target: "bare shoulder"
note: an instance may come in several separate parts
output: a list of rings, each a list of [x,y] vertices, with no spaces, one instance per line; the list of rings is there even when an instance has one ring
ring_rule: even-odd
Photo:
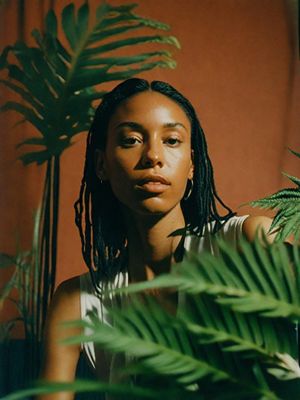
[[[57,287],[50,305],[47,316],[46,329],[46,340],[52,337],[62,339],[67,336],[67,333],[75,333],[79,331],[61,327],[64,322],[75,320],[79,320],[81,316],[80,305],[80,277],[78,276],[67,280],[63,282]]]
[[[267,238],[270,242],[273,242],[275,235],[276,234],[270,234],[268,233],[272,223],[272,219],[268,217],[264,216],[248,216],[243,223],[242,229],[243,233],[248,240],[250,241],[254,240],[257,230],[260,236],[262,231],[266,234]]]
[[[77,276],[64,281],[57,287],[57,288],[54,294],[52,304],[57,307],[68,307],[73,308],[74,305],[79,304],[80,300],[80,276]]]
[[[74,379],[76,367],[80,352],[80,344],[72,345],[66,345],[63,341],[69,337],[77,336],[81,334],[81,328],[74,326],[67,326],[63,323],[81,319],[80,304],[80,280],[78,276],[67,280],[61,283],[56,290],[47,314],[44,339],[44,356],[43,365],[41,373],[41,378],[48,380],[58,380],[69,381]],[[70,399],[74,396],[61,394],[57,399]],[[42,396],[41,399],[53,399],[53,396]]]
[[[57,288],[54,294],[49,310],[48,314],[48,318],[53,319],[60,320],[72,320],[80,318],[80,278],[81,277],[77,276],[62,282]]]

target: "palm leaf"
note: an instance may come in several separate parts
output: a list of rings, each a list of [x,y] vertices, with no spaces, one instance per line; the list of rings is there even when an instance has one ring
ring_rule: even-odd
[[[256,207],[278,210],[273,220],[269,231],[270,233],[277,232],[275,240],[279,241],[283,241],[291,235],[295,235],[295,242],[300,238],[300,179],[286,173],[282,173],[293,183],[298,187],[294,188],[289,188],[281,190],[271,195],[261,199],[250,202],[249,204]],[[289,149],[291,153],[300,158],[300,154],[290,149]]]
[[[2,106],[1,111],[13,110],[19,113],[34,126],[35,126],[46,140],[40,144],[46,148],[21,157],[24,163],[36,162],[40,164],[62,153],[71,143],[71,138],[78,133],[88,130],[93,116],[93,100],[102,98],[105,93],[94,86],[112,80],[122,80],[156,67],[174,67],[175,63],[169,51],[164,49],[118,57],[115,51],[122,48],[151,43],[179,47],[177,39],[172,36],[157,34],[148,34],[138,35],[137,32],[142,29],[163,30],[170,29],[167,25],[157,21],[138,16],[133,11],[136,5],[127,5],[115,7],[103,2],[97,9],[95,14],[90,12],[88,4],[84,3],[77,11],[72,3],[62,10],[61,23],[68,46],[64,46],[57,35],[59,22],[54,12],[50,10],[45,19],[46,32],[42,35],[37,29],[32,32],[37,47],[29,47],[23,43],[19,42],[4,49],[0,57],[0,67],[8,70],[8,79],[0,81],[23,98],[24,104],[9,102]],[[15,57],[17,64],[8,62],[11,52]]]
[[[296,358],[297,352],[294,328],[292,324],[282,319],[261,318],[254,314],[247,314],[234,312],[225,307],[215,303],[211,298],[203,296],[188,296],[187,305],[182,312],[181,318],[191,332],[198,336],[199,343],[222,343],[222,347],[224,351],[236,351],[245,352],[245,357],[255,357],[260,356],[264,359],[269,361],[273,358],[275,353],[287,353]],[[285,332],[285,337],[282,341],[282,336],[275,333],[279,331]]]
[[[295,301],[293,285],[280,267],[280,262],[295,261],[294,269],[287,268],[291,276],[299,272],[299,253],[293,247],[291,252],[278,253],[273,249],[282,250],[283,243],[261,246],[257,240],[247,248],[242,241],[241,248],[247,256],[233,256],[230,247],[220,242],[220,257],[192,257],[177,268],[168,277],[168,284],[164,277],[160,277],[151,282],[130,286],[126,292],[140,290],[155,284],[159,287],[176,287],[184,291],[185,299],[176,316],[170,315],[163,306],[147,296],[128,298],[127,306],[122,309],[114,308],[109,311],[113,326],[106,325],[92,314],[89,320],[76,322],[83,327],[88,328],[90,334],[68,339],[67,343],[93,342],[110,351],[118,353],[127,353],[132,361],[120,374],[135,377],[137,387],[151,387],[159,382],[161,386],[174,388],[173,398],[234,399],[288,399],[293,389],[299,382],[299,372],[284,353],[294,355],[296,342],[291,323],[278,316],[274,309],[265,316],[260,316],[261,311],[260,307],[250,313],[248,307],[237,312],[232,305],[223,304],[225,300],[236,294],[236,285],[241,284],[247,298],[249,288],[265,293],[267,297]],[[278,384],[273,385],[269,373],[277,377],[291,379],[283,397],[277,394]],[[259,276],[258,267],[253,268],[252,264],[259,249],[260,253],[259,259],[264,265],[260,275],[270,274],[270,267],[274,275],[272,280]],[[241,262],[246,264],[251,276],[249,284],[243,277],[243,266]],[[195,284],[197,279],[204,282],[208,289],[199,291],[199,285]],[[228,290],[220,289],[226,282],[230,282]],[[277,292],[281,287],[280,281],[284,281],[284,292]],[[221,260],[221,264],[215,264],[212,260]],[[203,265],[209,262],[206,269]],[[233,280],[232,273],[237,276]],[[214,289],[212,282],[216,280]],[[241,272],[237,274],[239,267]]]
[[[203,389],[203,377],[206,383],[211,382],[220,387],[235,383],[235,392],[239,393],[240,399],[248,398],[250,392],[253,399],[265,397],[274,399],[278,398],[264,381],[262,385],[258,380],[254,371],[257,362],[243,357],[237,357],[237,352],[243,353],[253,351],[258,356],[275,364],[276,357],[261,348],[258,352],[253,344],[249,344],[241,339],[218,332],[210,328],[196,324],[186,323],[185,319],[179,319],[171,316],[163,310],[161,306],[151,299],[143,297],[143,302],[133,299],[128,307],[122,310],[111,310],[111,315],[116,324],[112,327],[103,323],[91,315],[91,322],[78,322],[81,326],[88,327],[91,333],[90,335],[68,339],[66,343],[74,343],[91,341],[112,352],[124,352],[135,360],[121,372],[127,374],[136,374],[143,377],[153,376],[165,377],[169,383],[173,381],[173,387],[177,386],[188,393],[192,390],[199,395],[203,394],[205,399],[205,389]],[[231,343],[231,347],[222,348],[219,344],[225,342]],[[243,390],[248,394],[243,398]],[[243,362],[244,368],[238,366]],[[138,382],[144,381],[139,377]],[[209,391],[213,390],[210,384]],[[289,371],[290,375],[295,371]],[[233,348],[232,343],[237,347]],[[277,358],[277,367],[279,363]]]
[[[300,158],[300,153],[293,150],[289,148],[288,149],[289,151],[297,157]]]
[[[111,385],[108,383],[77,379],[75,383],[49,382],[37,382],[34,388],[24,389],[2,397],[2,400],[17,400],[27,398],[30,396],[34,396],[53,393],[73,391],[79,393],[86,393],[93,392],[110,394],[118,398],[124,399],[124,395],[128,399],[161,399],[160,395],[167,399],[181,400],[178,396],[178,391],[170,390],[158,390],[134,386],[130,386],[125,384],[117,384]],[[190,400],[195,399],[195,397],[189,397]]]
[[[237,253],[234,248],[222,240],[218,240],[219,246],[219,256],[214,256],[209,253],[201,253],[201,256],[190,254],[187,260],[174,268],[172,274],[158,277],[152,281],[134,284],[119,290],[131,293],[152,288],[175,288],[189,294],[205,293],[215,296],[218,303],[226,305],[236,311],[246,313],[256,312],[261,315],[268,317],[274,316],[287,318],[293,322],[300,320],[299,278],[300,274],[299,253],[299,247],[285,244],[280,242],[271,244],[267,243],[260,244],[257,236],[252,244],[242,239],[238,245],[242,252]]]
[[[299,236],[300,232],[300,187],[297,189],[284,189],[277,192],[270,196],[263,199],[257,200],[250,203],[253,207],[257,207],[271,209],[279,209],[273,220],[270,229],[270,233],[275,232],[279,230],[275,240],[284,240],[292,234],[294,234],[297,240]],[[294,183],[296,178],[293,177]]]

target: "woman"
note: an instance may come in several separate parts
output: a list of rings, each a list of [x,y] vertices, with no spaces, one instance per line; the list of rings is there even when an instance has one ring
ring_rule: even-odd
[[[156,81],[150,83],[141,79],[128,79],[105,96],[96,113],[87,141],[85,168],[79,199],[76,203],[76,222],[81,237],[83,257],[91,273],[73,278],[61,284],[57,290],[49,313],[46,332],[45,361],[42,377],[48,380],[73,381],[81,347],[58,344],[63,338],[80,333],[79,329],[58,327],[62,322],[86,317],[87,312],[92,309],[96,310],[100,318],[107,322],[101,291],[108,285],[112,287],[126,285],[130,282],[149,280],[158,275],[169,271],[172,264],[181,260],[184,250],[192,249],[201,252],[204,248],[214,252],[214,242],[209,232],[217,233],[233,243],[242,234],[250,240],[254,237],[257,227],[261,226],[266,231],[270,228],[271,219],[263,217],[236,216],[219,198],[215,189],[212,166],[208,156],[205,138],[194,110],[189,101],[168,84]],[[106,379],[113,379],[112,359],[94,349],[93,344],[82,346],[90,363],[100,377]],[[73,398],[72,394],[62,393],[51,398],[64,400]],[[222,217],[216,208],[217,201],[227,211]]]

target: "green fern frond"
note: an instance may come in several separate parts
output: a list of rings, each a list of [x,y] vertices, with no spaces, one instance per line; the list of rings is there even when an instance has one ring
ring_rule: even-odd
[[[95,316],[91,316],[91,322],[85,324],[92,333],[88,336],[84,336],[68,339],[66,343],[94,342],[109,351],[127,353],[132,362],[126,366],[126,373],[142,376],[154,376],[165,377],[173,382],[173,386],[178,385],[188,393],[191,387],[199,395],[205,393],[202,382],[213,382],[222,386],[225,382],[234,383],[240,399],[244,398],[239,390],[247,388],[247,392],[252,394],[252,399],[259,398],[264,395],[268,398],[277,398],[270,388],[260,385],[253,370],[258,356],[269,363],[276,363],[276,356],[246,341],[232,335],[227,335],[211,328],[188,322],[184,319],[172,317],[157,303],[152,298],[144,297],[139,300],[134,298],[125,309],[110,310],[112,318],[115,322],[115,326],[109,326],[103,323]],[[248,367],[244,369],[238,367],[241,362]],[[228,346],[219,346],[227,342]],[[252,361],[248,356],[252,352]],[[241,353],[241,359],[237,355]]]
[[[290,175],[284,172],[281,173],[285,176],[295,184],[299,187],[300,187],[300,179],[296,177]]]
[[[139,311],[132,307],[123,312],[114,312],[114,317],[117,316],[118,326],[112,327],[102,323],[94,319],[89,328],[93,333],[87,336],[82,335],[75,338],[65,340],[68,344],[92,341],[100,345],[107,350],[118,353],[120,352],[127,353],[130,357],[134,357],[140,360],[134,369],[135,373],[140,373],[148,371],[157,372],[164,376],[173,376],[176,382],[186,385],[194,382],[201,378],[210,376],[213,381],[218,381],[224,379],[229,379],[229,375],[220,369],[211,365],[206,361],[196,359],[190,355],[182,354],[178,348],[173,349],[174,343],[168,341],[166,334],[162,329],[171,331],[173,327],[167,327],[168,316],[163,326],[159,326],[155,315],[147,319],[151,324],[152,328],[156,325],[155,332],[145,325],[145,322]],[[176,335],[173,335],[173,341],[176,340]],[[180,346],[177,342],[175,346]],[[130,317],[127,316],[130,311]],[[142,330],[138,329],[142,326]]]
[[[286,314],[293,315],[297,312],[290,313],[289,306],[299,310],[299,279],[300,263],[299,250],[294,247],[285,248],[284,244],[261,244],[256,237],[254,243],[240,242],[241,254],[233,254],[234,250],[227,244],[220,242],[219,256],[215,257],[204,253],[199,256],[192,256],[186,261],[174,269],[170,275],[156,278],[150,282],[132,285],[126,289],[127,293],[151,287],[175,287],[180,290],[178,302],[180,306],[176,315],[170,314],[165,307],[165,303],[158,302],[146,295],[124,298],[123,307],[109,310],[112,326],[102,323],[96,315],[91,314],[89,320],[79,321],[80,326],[89,330],[90,334],[68,339],[66,343],[94,342],[110,352],[128,354],[128,363],[125,370],[120,372],[124,378],[124,373],[136,379],[137,385],[143,387],[160,381],[163,387],[171,387],[173,398],[196,398],[231,399],[236,395],[236,399],[283,399],[277,392],[269,382],[268,373],[275,378],[281,377],[292,379],[289,388],[299,381],[293,358],[285,358],[285,353],[292,355],[297,354],[295,332],[291,323],[283,318]],[[276,307],[261,307],[262,300],[267,303],[277,302]],[[252,290],[258,297],[258,303],[251,296]]]
[[[297,157],[300,158],[300,153],[297,152],[289,148],[288,149],[289,151]]]
[[[262,199],[261,199],[248,203],[254,207],[259,207],[265,209],[276,209],[278,210],[272,222],[269,233],[273,233],[277,232],[275,239],[277,241],[283,241],[293,234],[297,242],[300,237],[300,179],[285,173],[282,174],[286,176],[298,187],[296,188],[290,188],[284,189]],[[300,159],[300,154],[290,149],[288,150]]]
[[[297,358],[297,351],[295,337],[295,325],[282,319],[258,317],[256,314],[240,313],[230,310],[229,308],[215,302],[213,297],[201,295],[186,295],[186,306],[181,309],[178,318],[183,320],[187,329],[197,335],[200,344],[211,343],[217,343],[221,344],[224,351],[233,351],[245,352],[247,357],[255,357],[259,356],[266,360],[273,358],[275,353],[288,353]],[[285,339],[282,341],[282,335],[277,334],[278,331],[285,332]]]
[[[134,400],[143,399],[161,399],[161,394],[165,399],[174,400],[180,400],[179,394],[177,390],[168,389],[168,390],[149,388],[134,386],[126,384],[116,384],[112,385],[105,382],[100,382],[93,380],[83,380],[77,379],[74,383],[54,382],[46,382],[40,381],[35,383],[35,387],[18,391],[2,397],[2,400],[20,400],[34,396],[50,394],[61,392],[92,393],[101,393],[110,394],[122,400],[126,395],[126,399]],[[193,397],[188,397],[188,399],[196,399]]]
[[[168,288],[172,287],[189,294],[206,293],[216,297],[216,301],[226,305],[236,311],[249,313],[254,312],[268,317],[275,316],[288,318],[292,321],[300,320],[300,300],[299,295],[300,291],[299,280],[300,273],[299,254],[300,248],[286,245],[280,242],[271,244],[261,244],[257,237],[252,244],[243,239],[238,246],[242,249],[240,253],[224,242],[219,241],[219,256],[214,256],[209,253],[201,253],[201,256],[189,254],[189,259],[174,268],[172,274],[164,276],[162,275],[152,281],[134,284],[119,290],[131,293],[152,288]]]

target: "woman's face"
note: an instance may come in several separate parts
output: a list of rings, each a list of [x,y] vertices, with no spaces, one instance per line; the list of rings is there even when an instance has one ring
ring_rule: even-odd
[[[180,201],[184,195],[187,182],[193,175],[193,168],[191,144],[191,124],[185,113],[177,103],[162,94],[151,91],[147,91],[135,95],[120,104],[111,118],[108,128],[106,148],[104,152],[98,150],[96,156],[96,167],[97,175],[103,180],[108,180],[115,195],[124,206],[135,213],[150,214],[165,214],[176,207],[180,207]]]

